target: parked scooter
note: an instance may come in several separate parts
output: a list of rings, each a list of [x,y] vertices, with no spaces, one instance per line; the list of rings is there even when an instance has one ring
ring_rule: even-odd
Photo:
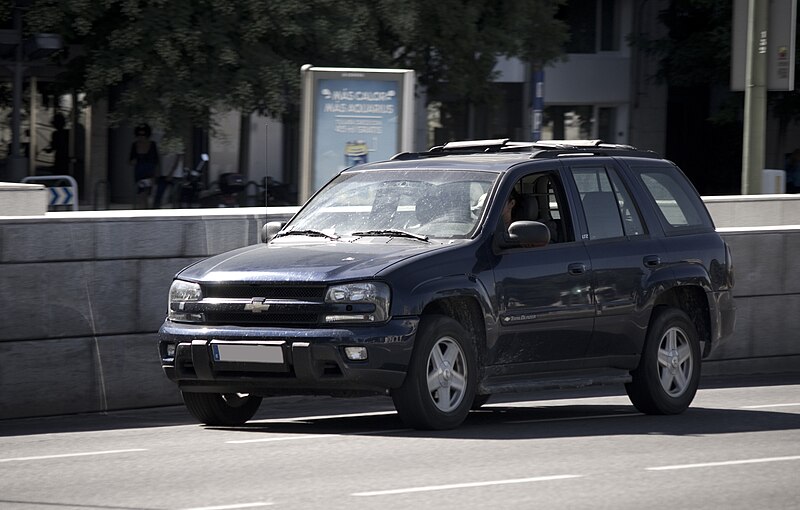
[[[184,174],[179,188],[180,196],[179,202],[181,207],[200,207],[200,199],[203,186],[203,172],[209,160],[208,154],[204,153],[199,157],[201,158],[194,170],[184,168]]]
[[[217,184],[219,192],[219,202],[218,207],[239,207],[239,194],[245,189],[246,185],[242,174],[229,172],[220,174]]]
[[[296,193],[292,191],[289,185],[273,179],[272,177],[262,177],[260,181],[249,181],[244,189],[252,187],[254,190],[246,192],[246,205],[251,206],[262,206],[266,205],[273,206],[288,206],[297,204]]]

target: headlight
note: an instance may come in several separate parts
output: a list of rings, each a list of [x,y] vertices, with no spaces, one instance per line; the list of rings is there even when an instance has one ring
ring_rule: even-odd
[[[378,282],[359,282],[332,286],[328,288],[325,299],[326,303],[334,305],[333,310],[324,317],[326,323],[342,323],[346,322],[357,323],[382,322],[389,318],[390,292],[388,285]]]
[[[198,322],[203,320],[203,315],[200,313],[185,311],[186,302],[195,302],[202,299],[202,291],[198,284],[175,279],[172,283],[169,293],[168,308],[168,319],[173,321],[186,322]]]

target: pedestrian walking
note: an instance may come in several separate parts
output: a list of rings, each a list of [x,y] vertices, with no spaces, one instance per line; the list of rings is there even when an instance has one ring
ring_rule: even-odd
[[[151,133],[151,127],[147,124],[140,124],[134,129],[135,140],[131,145],[129,161],[133,168],[134,180],[136,187],[136,195],[135,208],[140,209],[149,207],[149,199],[159,173],[159,156],[157,147],[155,142],[150,139]]]

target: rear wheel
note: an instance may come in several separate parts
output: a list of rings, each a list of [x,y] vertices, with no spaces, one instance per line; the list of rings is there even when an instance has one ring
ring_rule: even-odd
[[[457,427],[464,421],[473,403],[475,396],[477,368],[474,340],[458,322],[446,316],[424,316],[421,321],[408,373],[402,386],[392,392],[393,401],[400,417],[409,426],[420,429],[448,429]]]
[[[634,406],[642,412],[649,414],[677,414],[683,412],[693,400],[699,383],[700,373],[700,362],[699,337],[694,324],[682,309],[664,308],[655,312],[649,329],[645,346],[638,368],[631,373],[632,381],[626,385],[626,390]]]
[[[225,394],[182,392],[182,396],[185,404],[190,413],[199,421],[207,425],[222,426],[233,426],[243,424],[253,417],[259,408],[262,398],[245,394],[231,393]]]

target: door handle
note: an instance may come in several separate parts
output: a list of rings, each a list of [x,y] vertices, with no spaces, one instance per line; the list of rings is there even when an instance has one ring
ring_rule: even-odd
[[[655,255],[650,255],[643,258],[643,262],[646,267],[656,267],[660,265],[661,264],[661,260],[659,256]]]
[[[581,275],[585,273],[587,269],[585,263],[572,263],[568,265],[568,273],[572,275]]]

